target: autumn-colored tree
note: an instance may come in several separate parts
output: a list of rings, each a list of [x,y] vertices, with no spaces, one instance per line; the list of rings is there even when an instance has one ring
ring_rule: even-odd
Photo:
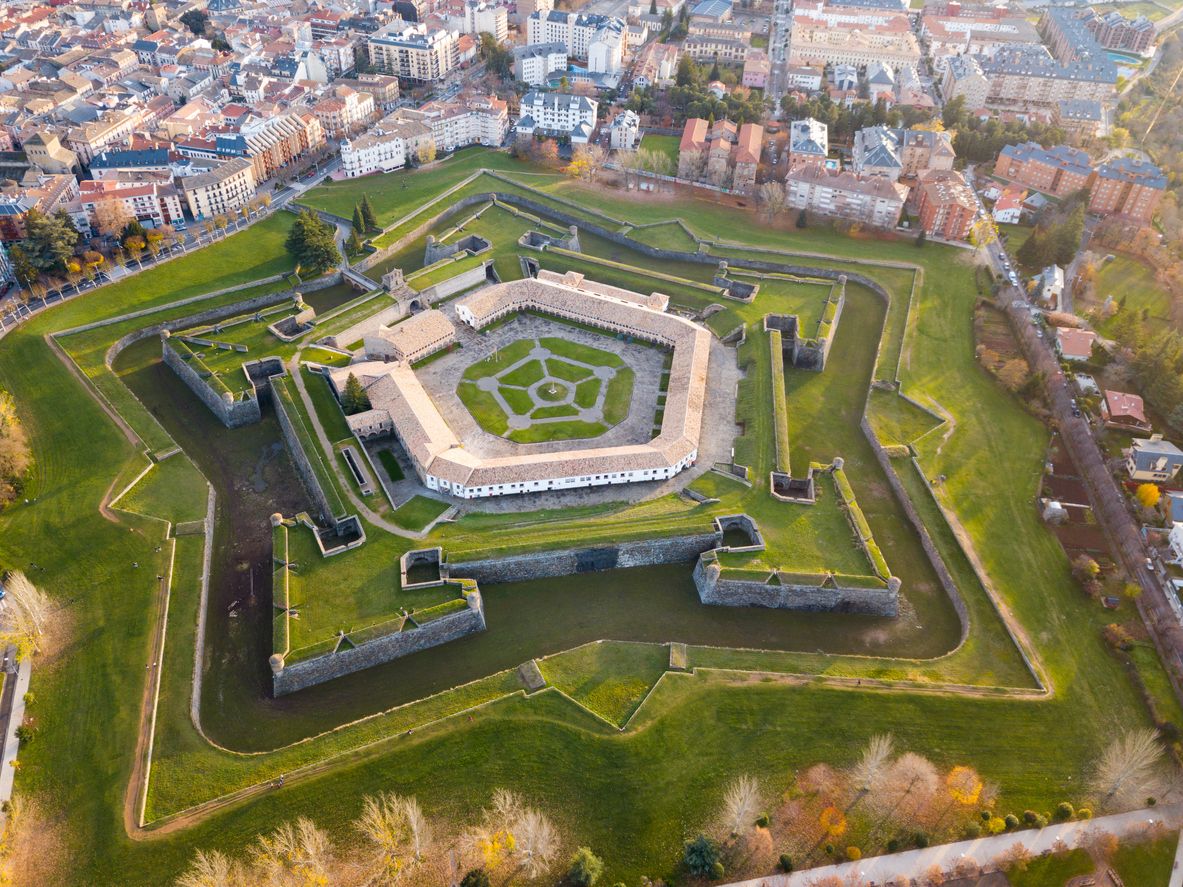
[[[1023,387],[1029,376],[1028,364],[1021,356],[1009,360],[997,370],[997,376],[1004,386],[1011,391],[1017,391]]]
[[[126,205],[123,200],[111,198],[95,203],[93,211],[96,229],[103,235],[113,237],[118,236],[128,224],[135,220],[135,216]]]
[[[955,803],[965,806],[971,806],[977,804],[983,790],[983,781],[973,768],[964,765],[954,767],[946,777],[945,782],[949,796]]]
[[[1150,509],[1155,507],[1159,503],[1161,496],[1161,490],[1155,483],[1143,483],[1137,487],[1135,494],[1137,501],[1145,508]]]
[[[822,810],[818,821],[827,837],[838,837],[845,833],[847,826],[847,822],[845,814],[835,806],[828,806]]]

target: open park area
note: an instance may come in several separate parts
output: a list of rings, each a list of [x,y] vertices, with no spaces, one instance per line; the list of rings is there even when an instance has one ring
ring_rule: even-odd
[[[1105,624],[1137,618],[1131,601],[1105,612],[1077,589],[1065,554],[1035,509],[1050,432],[975,361],[973,315],[980,293],[970,250],[842,234],[817,221],[802,229],[710,195],[636,193],[611,182],[585,183],[495,151],[467,150],[428,168],[318,185],[302,203],[347,218],[364,192],[384,229],[355,267],[373,280],[398,267],[410,292],[332,290],[288,342],[265,331],[294,307],[280,214],[210,246],[37,315],[0,338],[0,387],[12,393],[36,455],[27,500],[0,513],[0,568],[28,568],[68,613],[68,649],[34,668],[36,739],[22,748],[17,784],[54,845],[45,869],[85,883],[170,884],[202,847],[240,854],[259,832],[306,815],[349,849],[365,797],[385,790],[415,797],[441,834],[470,822],[499,789],[510,789],[555,822],[566,858],[584,844],[605,859],[605,884],[685,877],[683,844],[714,828],[729,784],[753,777],[775,852],[728,859],[727,879],[770,874],[782,852],[802,866],[833,861],[832,844],[868,855],[964,837],[968,819],[1051,813],[1060,802],[1104,810],[1090,783],[1102,751],[1126,728],[1183,721],[1160,662],[1146,655],[1127,670],[1101,639]],[[669,298],[660,315],[711,333],[701,428],[708,443],[676,477],[611,486],[467,499],[425,485],[408,441],[384,426],[371,440],[353,432],[372,410],[343,411],[321,368],[363,367],[358,329],[381,322],[396,330],[411,300],[488,261],[502,286],[540,275]],[[499,447],[594,446],[627,429],[650,445],[682,391],[671,379],[674,350],[523,311],[471,329],[458,320],[459,307],[491,286],[444,294],[434,304],[458,326],[456,342],[412,370],[467,442],[459,414]],[[952,812],[907,822],[852,813],[840,840],[799,841],[785,825],[826,791],[814,765],[850,769],[872,737],[886,735],[944,775],[971,768],[990,789]],[[180,335],[230,346],[196,345],[213,378],[239,380],[242,360],[274,356],[285,374],[259,384],[259,420],[229,429],[161,359]],[[696,562],[727,582],[772,596],[898,595],[895,616],[849,607],[773,608],[705,604]],[[289,651],[289,665],[370,651],[375,640],[415,650],[284,695],[273,692],[274,652]],[[490,248],[446,265],[425,261],[427,244],[457,243],[475,234]],[[425,647],[415,640],[479,611],[482,627]],[[708,541],[676,557],[635,557],[676,538]],[[519,568],[588,550],[563,574]],[[438,562],[399,565],[405,554],[439,549]],[[759,530],[760,544],[727,520],[740,514]]]

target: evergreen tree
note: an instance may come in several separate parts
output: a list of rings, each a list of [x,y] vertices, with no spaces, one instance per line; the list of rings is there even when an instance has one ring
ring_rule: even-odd
[[[76,227],[72,218],[64,208],[60,208],[54,213],[54,218],[60,226],[63,237],[70,238],[72,249],[76,249],[78,244],[83,237]]]
[[[315,276],[335,266],[341,257],[335,241],[335,228],[318,217],[311,209],[301,211],[289,232],[285,245],[288,251],[295,259],[301,272],[311,276]]]
[[[364,245],[362,239],[356,230],[352,230],[347,241],[347,248],[350,253],[355,255],[363,251]]]
[[[1061,224],[1056,227],[1054,238],[1054,257],[1057,264],[1067,266],[1072,262],[1080,246],[1085,220],[1085,208],[1083,204],[1078,204],[1069,217]]]
[[[138,237],[146,240],[146,231],[141,223],[134,219],[126,225],[120,235],[120,242],[126,246],[128,240],[134,237]]]
[[[366,230],[366,226],[362,216],[361,209],[359,204],[355,204],[352,217],[352,229],[355,234],[360,234]]]
[[[808,225],[807,212],[803,207],[799,213],[795,224],[798,229],[806,229]]]
[[[20,244],[15,244],[9,250],[9,257],[15,279],[20,286],[28,288],[38,279],[39,271],[26,252]]]
[[[360,206],[361,216],[365,226],[366,231],[376,230],[379,228],[374,211],[370,203],[367,195],[363,195]]]
[[[922,248],[925,244],[927,239],[927,231],[922,227],[919,231],[915,240],[915,244],[918,248]]]
[[[370,403],[364,389],[355,374],[350,373],[347,378],[345,388],[341,400],[343,410],[347,414],[355,414],[370,409]]]
[[[717,56],[716,57],[708,76],[708,81],[712,82],[719,80],[721,76],[721,72]]]
[[[649,15],[657,15],[657,7],[656,0],[651,0],[649,11]]]
[[[59,218],[47,216],[35,209],[31,209],[25,216],[26,239],[22,243],[24,251],[31,262],[42,272],[61,271],[67,258],[73,255],[75,243],[78,235],[71,225],[69,229],[64,228]]]

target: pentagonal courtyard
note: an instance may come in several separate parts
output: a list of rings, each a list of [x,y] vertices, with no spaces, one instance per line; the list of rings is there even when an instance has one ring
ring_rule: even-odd
[[[659,430],[668,376],[669,350],[568,324],[542,315],[522,314],[486,332],[475,333],[458,324],[461,348],[416,368],[415,373],[445,419],[470,451],[482,457],[571,449],[574,441],[594,439],[595,446],[616,446],[650,441]]]

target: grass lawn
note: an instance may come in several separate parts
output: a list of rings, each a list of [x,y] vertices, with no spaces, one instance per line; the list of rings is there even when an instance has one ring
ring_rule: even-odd
[[[642,140],[639,148],[659,153],[668,157],[672,165],[672,170],[676,170],[678,165],[680,137],[675,135],[646,134]]]
[[[546,658],[539,663],[540,670],[549,684],[615,725],[622,727],[667,668],[669,653],[666,646],[604,642],[586,645]]]
[[[682,216],[699,236],[746,242],[781,256],[824,251],[816,263],[919,262],[927,278],[909,312],[911,268],[860,265],[892,291],[891,306],[852,286],[827,372],[785,371],[793,465],[840,456],[892,572],[902,576],[910,614],[899,620],[701,607],[685,570],[642,570],[486,588],[489,632],[282,700],[248,699],[215,730],[216,748],[195,731],[187,709],[202,551],[194,536],[177,540],[177,579],[170,609],[149,814],[158,815],[328,759],[324,773],[216,812],[195,827],[131,842],[121,820],[156,605],[158,573],[165,562],[160,523],[122,512],[119,526],[96,513],[114,479],[126,485],[144,464],[142,456],[48,347],[45,333],[139,308],[259,277],[258,268],[287,256],[265,253],[263,231],[236,260],[226,252],[243,234],[161,268],[177,279],[155,271],[51,309],[0,340],[0,386],[13,391],[38,459],[28,489],[35,503],[0,512],[0,565],[41,564],[40,584],[86,619],[66,658],[33,673],[38,739],[22,750],[18,789],[42,802],[71,850],[69,881],[158,885],[176,877],[196,847],[238,851],[276,822],[307,814],[343,838],[365,795],[382,790],[418,795],[429,815],[466,821],[497,787],[513,786],[556,819],[573,842],[607,850],[606,883],[672,874],[682,843],[717,808],[725,785],[756,762],[772,793],[786,789],[791,771],[820,761],[845,768],[871,734],[892,732],[899,748],[924,753],[942,766],[970,762],[998,788],[1006,810],[1047,809],[1081,783],[1116,726],[1147,723],[1140,701],[1098,636],[1108,616],[1078,594],[1061,550],[1030,507],[1045,457],[1046,430],[975,366],[972,348],[973,275],[959,251],[843,236],[819,225],[799,232],[711,199],[633,200],[623,192],[580,185],[546,172],[534,181],[549,194],[585,201],[588,210],[653,222]],[[434,530],[429,541],[462,558],[708,528],[712,515],[748,510],[769,540],[769,558],[838,560],[859,553],[831,494],[811,509],[784,505],[767,497],[769,352],[757,315],[805,304],[805,288],[728,309],[750,327],[737,415],[746,428],[736,447],[753,468],[753,488],[708,475],[697,483],[721,499],[706,507],[676,497],[521,514],[472,514]],[[642,641],[660,651],[670,639],[686,643],[697,674],[662,679],[623,735],[554,692],[522,697],[512,670],[526,659],[556,654],[603,637]],[[919,459],[894,465],[956,581],[971,615],[966,639],[858,427],[870,379],[896,375],[896,355],[905,393],[952,415],[951,433],[918,440]],[[305,556],[309,625],[331,589],[377,619],[397,591],[397,555],[415,543],[370,529],[370,543],[333,559]],[[987,591],[1020,623],[1055,694],[1044,699],[981,698],[776,680],[776,671],[1031,687]],[[555,681],[586,703],[619,719],[661,662],[608,651],[600,662],[559,661]],[[404,173],[356,181],[396,219],[458,172],[448,164],[505,165],[524,183],[529,168],[496,153],[471,152],[421,174],[422,195],[396,186]],[[153,508],[192,514],[199,489],[186,483]],[[86,374],[104,379],[102,336],[87,340]],[[206,681],[217,681],[225,640],[207,637]],[[431,519],[428,506],[414,499],[394,514],[419,527]],[[153,415],[129,395],[118,404],[138,431]],[[980,583],[948,520],[971,544],[985,584]],[[764,671],[768,679],[712,671],[710,666]],[[247,430],[211,434],[210,449]],[[944,478],[930,495],[923,480]],[[207,700],[225,689],[207,682]]]
[[[526,357],[533,349],[536,341],[529,339],[521,339],[507,345],[488,357],[469,366],[463,373],[463,378],[472,381],[495,375]]]
[[[206,514],[206,498],[207,482],[193,463],[182,453],[153,464],[152,468],[123,496],[113,506],[119,509],[147,516],[158,517],[176,524],[184,522],[202,520]]]
[[[311,400],[318,419],[330,441],[335,443],[344,440],[352,440],[353,436],[341,407],[331,390],[327,378],[321,374],[302,369],[305,387]]]
[[[1146,887],[1157,887],[1168,884],[1172,870],[1179,839],[1177,835],[1172,834],[1152,842],[1137,844],[1127,843],[1121,845],[1111,861],[1111,866],[1118,874],[1126,885],[1146,885]]]
[[[595,437],[607,431],[607,426],[598,422],[587,422],[578,420],[536,423],[526,428],[510,431],[506,436],[509,440],[519,443],[535,443],[560,440],[571,440]]]
[[[395,510],[391,516],[394,522],[405,529],[418,531],[423,529],[451,507],[449,503],[421,496],[415,496]]]
[[[387,474],[391,481],[395,481],[402,480],[405,476],[402,468],[393,452],[389,450],[380,450],[377,455],[380,463]]]
[[[509,429],[508,418],[493,394],[479,389],[473,382],[461,382],[457,389],[458,397],[482,428],[492,434],[503,437]]]
[[[618,370],[608,384],[603,405],[603,413],[604,421],[610,426],[617,424],[627,418],[630,409],[635,378],[633,371],[629,368],[625,367]]]
[[[926,434],[941,424],[941,420],[912,403],[894,392],[877,389],[871,392],[868,414],[872,426],[881,443],[886,446],[907,444]]]
[[[1119,311],[1132,311],[1145,318],[1145,322],[1151,331],[1156,332],[1172,326],[1171,313],[1172,308],[1170,295],[1157,283],[1152,269],[1136,258],[1118,253],[1112,261],[1105,262],[1098,272],[1095,288],[1099,308],[1111,296],[1119,305]],[[1095,327],[1103,336],[1110,333],[1116,315],[1108,318],[1098,316],[1093,323]]]
[[[617,354],[580,343],[552,337],[546,337],[538,340],[540,345],[559,357],[563,357],[594,366],[617,367],[625,366],[624,361]]]
[[[1092,872],[1095,867],[1087,852],[1082,849],[1076,849],[1062,855],[1045,857],[1030,861],[1024,871],[1013,869],[1006,874],[1013,887],[1062,887],[1072,878]],[[1149,887],[1151,882],[1146,882]]]

